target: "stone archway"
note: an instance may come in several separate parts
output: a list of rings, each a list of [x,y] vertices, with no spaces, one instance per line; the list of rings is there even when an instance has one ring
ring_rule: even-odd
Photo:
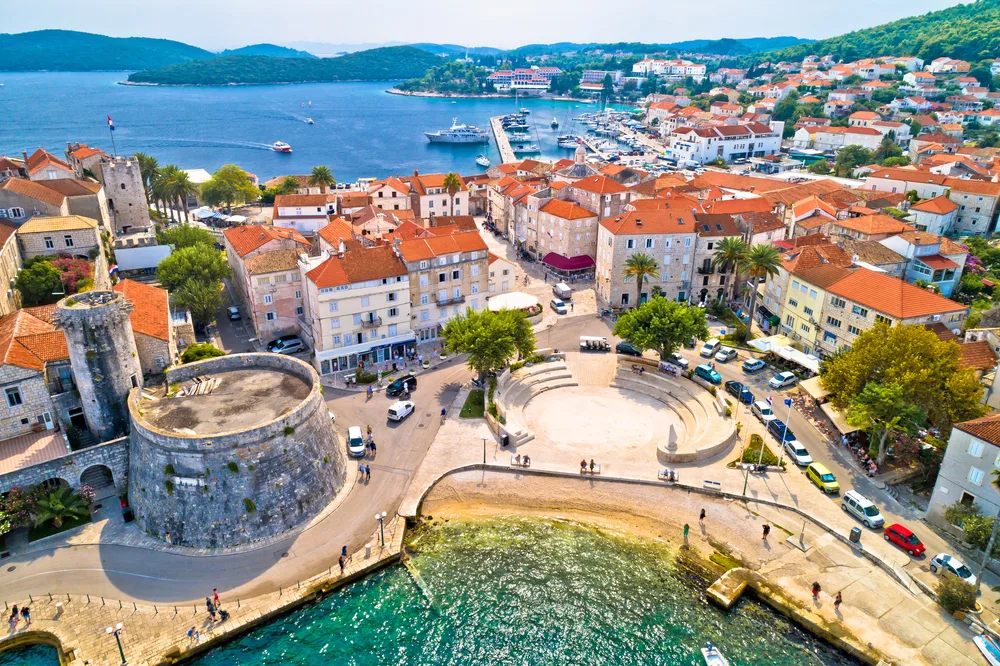
[[[39,483],[38,485],[46,489],[55,489],[61,487],[70,487],[71,484],[66,480],[60,477],[51,477]]]
[[[97,464],[91,466],[84,470],[80,476],[80,484],[89,486],[94,489],[96,500],[117,494],[112,470],[104,464]]]

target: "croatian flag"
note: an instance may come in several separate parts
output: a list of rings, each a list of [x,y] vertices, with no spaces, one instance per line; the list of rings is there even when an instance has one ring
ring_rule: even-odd
[[[769,405],[773,405],[773,403],[772,396],[767,396],[766,400]]]
[[[115,127],[112,118],[109,116],[107,116],[108,123],[109,129],[111,132],[115,131]]]
[[[119,269],[118,264],[114,264],[109,267],[109,275],[113,275],[117,273]]]
[[[792,403],[792,401],[789,397],[784,400],[784,404],[787,406],[791,407]]]

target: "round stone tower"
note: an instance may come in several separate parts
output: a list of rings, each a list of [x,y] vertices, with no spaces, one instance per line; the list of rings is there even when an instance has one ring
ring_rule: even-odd
[[[127,406],[128,395],[131,388],[142,387],[142,373],[129,317],[133,305],[121,294],[113,291],[93,291],[70,296],[59,301],[55,317],[57,323],[65,333],[72,367],[88,427],[98,441],[105,441],[126,433],[129,420]]]

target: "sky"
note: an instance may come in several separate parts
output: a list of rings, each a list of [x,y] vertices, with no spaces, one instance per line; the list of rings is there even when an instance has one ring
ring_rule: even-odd
[[[638,41],[664,43],[702,38],[791,36],[818,39],[958,4],[957,0],[891,0],[873,3],[869,0],[700,0],[564,0],[484,2],[480,0],[377,0],[373,2],[339,0],[173,0],[169,3],[145,3],[134,0],[47,0],[43,2],[4,2],[0,31],[12,33],[51,28],[69,29],[118,36],[144,36],[177,40],[215,51],[255,43],[325,42],[339,44],[397,42],[429,42],[510,48],[529,43]]]

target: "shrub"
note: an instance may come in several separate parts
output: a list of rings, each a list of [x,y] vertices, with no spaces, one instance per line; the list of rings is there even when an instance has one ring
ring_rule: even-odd
[[[359,384],[370,384],[375,383],[378,379],[377,373],[365,372],[358,372],[355,376],[356,382]]]
[[[952,613],[962,610],[974,609],[976,601],[976,587],[953,576],[946,576],[940,577],[937,587],[937,592],[940,604],[947,612]]]
[[[709,392],[713,397],[717,395],[717,389],[714,385],[709,387]]]
[[[169,479],[165,481],[165,487],[168,494],[172,494],[174,490],[174,482]]]
[[[196,343],[187,347],[181,355],[181,363],[184,364],[227,355],[226,353],[209,343]]]
[[[239,467],[237,463],[232,461],[229,461],[226,466],[227,466],[228,470],[235,474],[239,473]]]
[[[291,426],[286,426],[283,430],[284,437],[285,436],[290,436],[295,433],[295,428]]]
[[[243,502],[246,510],[248,513],[252,513],[256,511],[256,507],[254,502],[248,498],[244,498]]]
[[[757,434],[751,434],[749,445],[744,449],[742,458],[739,462],[752,464],[779,465],[779,459],[770,449],[765,443],[762,437]],[[763,447],[763,458],[761,458],[761,451]]]
[[[175,469],[173,465],[168,463],[165,467],[164,470],[164,474],[167,475],[174,475],[175,473]]]

